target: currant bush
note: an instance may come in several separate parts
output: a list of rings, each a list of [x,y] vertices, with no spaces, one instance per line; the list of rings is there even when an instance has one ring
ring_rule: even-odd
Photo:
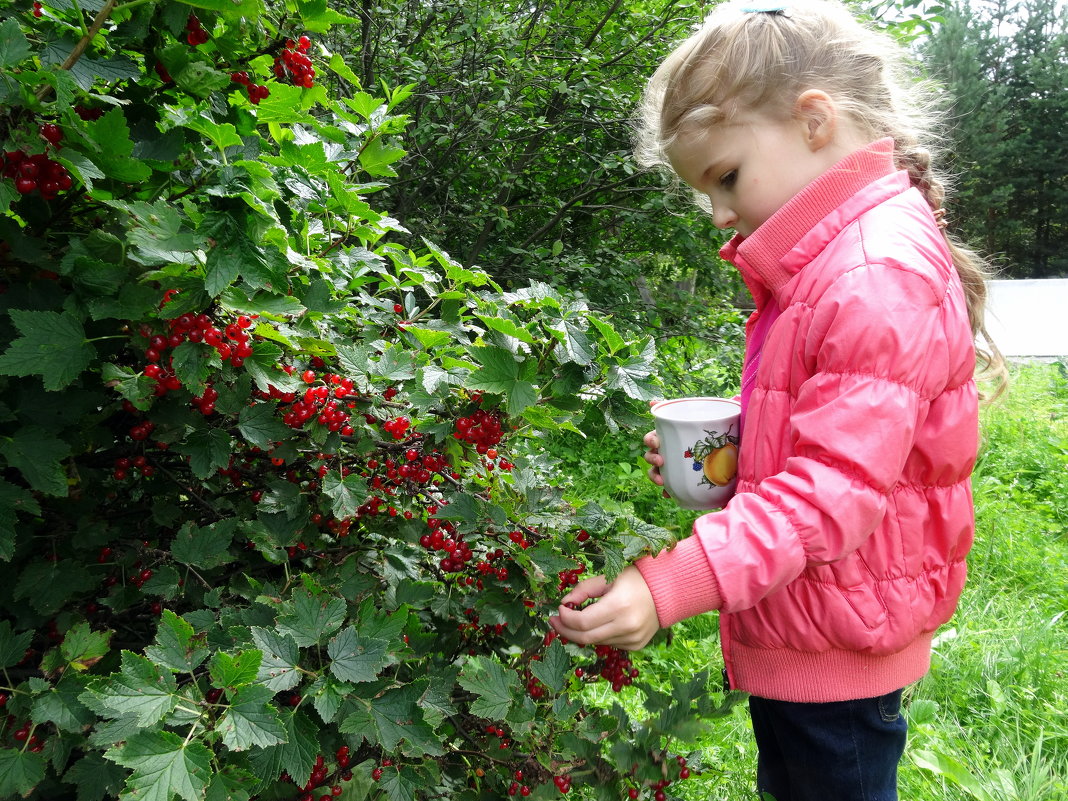
[[[562,642],[545,622],[563,593],[588,573],[617,574],[630,559],[670,543],[669,531],[564,494],[541,447],[546,433],[641,426],[652,396],[650,339],[629,339],[574,295],[541,285],[504,290],[484,271],[459,262],[367,202],[401,157],[408,86],[374,97],[344,60],[343,16],[317,3],[290,4],[284,15],[251,0],[187,4],[150,0],[139,3],[42,6],[0,21],[0,547],[0,797],[262,801],[579,796],[618,799],[634,790],[655,801],[692,770],[670,756],[696,725],[730,705],[699,675],[662,694],[644,686],[629,653]],[[646,705],[641,717],[596,699],[599,684]]]

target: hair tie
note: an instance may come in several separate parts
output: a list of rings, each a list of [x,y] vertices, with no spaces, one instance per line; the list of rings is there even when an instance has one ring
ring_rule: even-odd
[[[744,13],[765,13],[779,15],[789,17],[789,6],[783,3],[767,2],[754,2],[742,6],[740,10]]]

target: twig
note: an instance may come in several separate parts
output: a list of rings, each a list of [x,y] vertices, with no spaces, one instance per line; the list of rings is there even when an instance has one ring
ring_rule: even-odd
[[[117,0],[108,0],[104,5],[85,34],[75,46],[65,61],[60,66],[60,70],[70,70],[81,57],[88,46],[107,20],[117,4]],[[36,92],[37,99],[42,102],[54,88],[49,85],[45,85]]]

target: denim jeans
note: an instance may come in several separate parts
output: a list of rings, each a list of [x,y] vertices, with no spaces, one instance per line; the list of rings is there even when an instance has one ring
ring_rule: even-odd
[[[757,789],[763,801],[897,801],[897,766],[904,749],[906,737],[906,721],[900,710],[902,692],[898,690],[881,697],[829,703],[793,703],[753,697],[749,699],[752,722],[758,748]]]

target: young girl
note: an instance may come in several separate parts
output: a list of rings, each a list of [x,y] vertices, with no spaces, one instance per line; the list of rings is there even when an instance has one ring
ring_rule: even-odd
[[[609,583],[601,576],[585,580],[567,594],[551,624],[572,642],[641,649],[662,626],[719,609],[723,657],[730,686],[748,693],[758,751],[757,791],[779,801],[871,801],[896,798],[896,770],[906,739],[900,692],[929,668],[932,634],[952,614],[962,588],[974,527],[970,477],[977,449],[976,333],[982,331],[985,288],[982,262],[946,237],[942,208],[945,191],[920,140],[917,84],[901,76],[902,51],[835,3],[801,0],[781,6],[748,6],[723,5],[657,69],[646,90],[643,156],[668,165],[710,205],[715,225],[737,232],[720,254],[739,269],[757,305],[749,321],[741,395],[743,418],[737,493],[724,510],[698,517],[691,536],[654,557],[642,558]],[[653,480],[661,483],[655,433],[647,436]]]

